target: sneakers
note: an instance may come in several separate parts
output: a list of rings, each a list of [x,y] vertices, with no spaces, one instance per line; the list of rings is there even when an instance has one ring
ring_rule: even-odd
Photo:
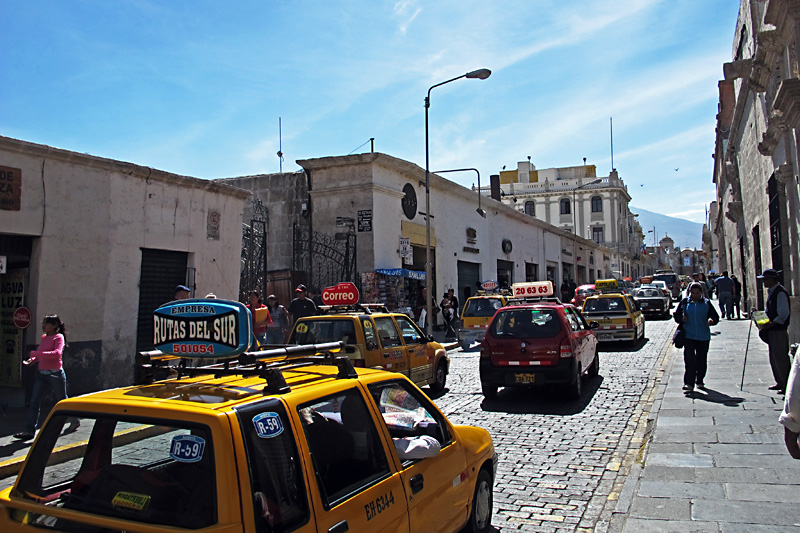
[[[698,381],[696,384],[697,388],[701,389],[705,389],[705,386],[703,381]]]
[[[20,432],[13,435],[14,438],[22,440],[30,440],[34,438],[34,436],[32,433],[24,432]]]
[[[783,389],[780,384],[776,384],[767,388],[769,389],[767,390],[783,390]]]
[[[686,384],[681,388],[685,391],[689,391],[689,392],[694,390],[694,387],[695,386]]]

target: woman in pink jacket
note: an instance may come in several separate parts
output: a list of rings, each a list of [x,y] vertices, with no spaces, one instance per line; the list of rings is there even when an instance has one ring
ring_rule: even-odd
[[[62,358],[63,350],[66,345],[65,327],[58,315],[47,315],[42,322],[42,329],[44,333],[38,349],[30,352],[30,357],[22,363],[26,365],[38,363],[29,409],[24,431],[14,435],[15,438],[26,440],[32,439],[37,428],[40,411],[40,404],[44,387],[49,386],[58,401],[67,397],[66,390],[66,378],[62,364]]]

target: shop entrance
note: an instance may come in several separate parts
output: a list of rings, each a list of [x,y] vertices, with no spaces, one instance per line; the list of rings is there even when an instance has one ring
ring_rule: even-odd
[[[469,297],[475,294],[481,283],[480,272],[480,264],[466,261],[458,261],[457,265],[458,287],[456,291],[456,295],[459,299],[459,303],[463,305]]]
[[[38,331],[37,324],[31,323],[27,329],[21,329],[13,325],[13,314],[17,308],[30,305],[28,298],[28,278],[33,238],[13,235],[0,235],[0,256],[2,257],[3,269],[0,275],[0,321],[2,325],[0,329],[0,386],[22,388],[22,361],[24,357],[26,342],[26,331],[31,342],[35,338]]]
[[[502,260],[497,260],[497,280],[501,288],[510,288],[514,281],[513,270],[514,272],[514,262]]]

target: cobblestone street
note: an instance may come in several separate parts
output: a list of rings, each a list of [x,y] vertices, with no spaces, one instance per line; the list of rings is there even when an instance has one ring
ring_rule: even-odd
[[[502,389],[494,401],[485,400],[481,393],[478,370],[479,349],[475,345],[467,352],[451,351],[451,367],[447,392],[434,400],[453,422],[483,426],[492,434],[500,459],[495,487],[493,525],[500,531],[604,531],[610,516],[610,509],[618,494],[626,472],[642,445],[647,426],[645,413],[649,410],[657,377],[664,371],[664,361],[674,328],[673,320],[647,321],[645,340],[632,347],[623,343],[600,345],[600,377],[585,379],[583,400],[571,401],[559,390],[534,390]]]

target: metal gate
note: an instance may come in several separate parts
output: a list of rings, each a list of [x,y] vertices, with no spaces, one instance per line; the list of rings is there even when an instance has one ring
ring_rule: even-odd
[[[248,224],[243,222],[242,235],[242,247],[239,297],[240,301],[247,301],[247,294],[253,290],[257,290],[264,296],[267,289],[267,243],[269,220],[268,208],[262,204],[261,200],[254,200],[252,216]]]
[[[333,236],[301,228],[295,223],[293,229],[293,271],[305,272],[307,285],[320,289],[345,281],[353,282],[361,291],[361,282],[356,263],[356,234],[351,226],[347,232],[338,232]]]

